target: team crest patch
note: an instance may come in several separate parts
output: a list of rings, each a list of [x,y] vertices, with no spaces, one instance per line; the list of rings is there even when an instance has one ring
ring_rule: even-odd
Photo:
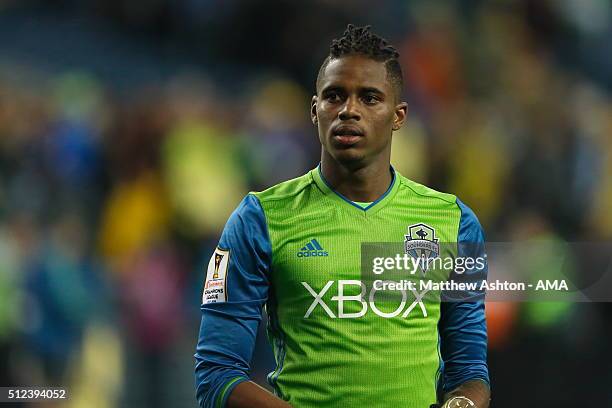
[[[227,271],[229,262],[230,252],[229,250],[223,250],[217,247],[214,252],[208,264],[202,299],[202,304],[225,302],[227,299],[227,290],[226,286],[227,276]]]
[[[438,257],[440,252],[438,240],[435,234],[435,229],[423,223],[418,223],[408,227],[408,233],[405,237],[404,244],[405,253],[414,258],[422,259],[424,261],[419,263],[419,268],[424,276],[428,268],[429,264],[428,260]]]

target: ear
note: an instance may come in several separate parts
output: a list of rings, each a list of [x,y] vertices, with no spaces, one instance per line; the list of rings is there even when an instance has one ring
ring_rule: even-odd
[[[395,106],[394,119],[392,128],[394,132],[398,130],[402,127],[407,115],[407,104],[406,102],[402,102]]]
[[[314,125],[317,126],[318,120],[317,116],[316,105],[318,100],[317,95],[313,95],[311,102],[311,120]]]

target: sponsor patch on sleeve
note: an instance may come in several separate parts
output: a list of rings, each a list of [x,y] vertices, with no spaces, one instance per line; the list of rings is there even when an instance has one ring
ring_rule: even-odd
[[[202,299],[202,304],[217,303],[227,301],[227,295],[226,280],[230,254],[230,250],[223,250],[217,247],[214,252],[209,262],[206,275]]]

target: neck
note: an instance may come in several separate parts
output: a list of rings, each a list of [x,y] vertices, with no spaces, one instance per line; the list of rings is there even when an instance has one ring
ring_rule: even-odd
[[[333,159],[330,155],[323,151],[321,162],[321,169],[323,176],[330,186],[337,192],[352,201],[361,202],[373,202],[382,196],[388,189],[392,180],[389,160],[378,160],[368,164],[362,165],[345,165]]]

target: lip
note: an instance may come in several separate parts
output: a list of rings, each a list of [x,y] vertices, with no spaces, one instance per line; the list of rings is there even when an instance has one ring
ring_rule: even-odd
[[[335,126],[332,130],[332,134],[335,136],[360,136],[358,137],[364,136],[364,132],[359,126],[353,125],[342,124],[342,125]]]
[[[340,145],[345,146],[351,146],[359,142],[360,139],[364,136],[364,132],[360,127],[353,125],[340,125],[332,128],[332,139]]]
[[[334,135],[332,139],[338,143],[338,144],[346,146],[351,146],[357,143],[362,137],[363,136],[355,135]]]

